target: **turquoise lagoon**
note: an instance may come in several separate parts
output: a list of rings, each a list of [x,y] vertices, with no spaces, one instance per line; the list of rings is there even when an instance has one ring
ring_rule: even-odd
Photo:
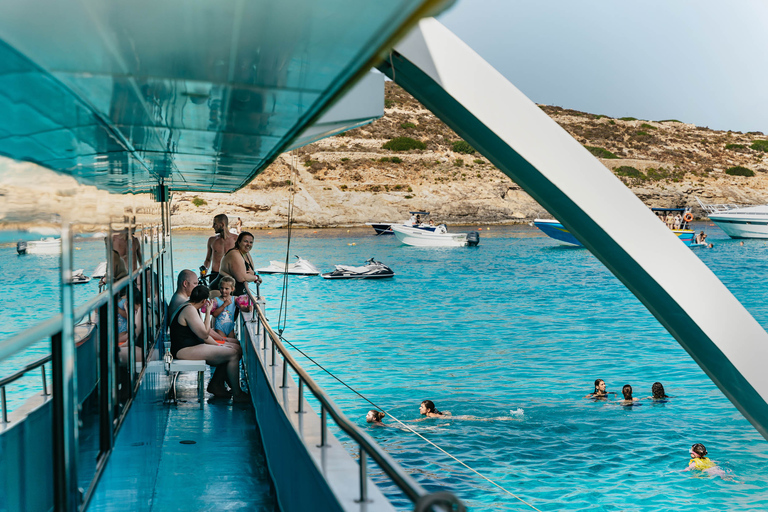
[[[329,281],[314,277],[289,277],[286,338],[360,392],[424,436],[539,509],[627,511],[689,510],[696,506],[716,510],[768,510],[768,445],[634,296],[585,249],[561,247],[529,226],[483,229],[479,248],[425,249],[402,246],[392,237],[376,237],[368,229],[294,230],[290,250],[329,272],[335,264],[361,264],[371,256],[392,266],[397,277],[381,281]],[[429,489],[451,488],[475,510],[531,510],[528,506],[488,484],[386,417],[387,428],[366,425],[363,417],[371,406],[298,354],[297,358],[351,418],[362,426],[413,475]],[[38,256],[18,257],[10,243],[0,249],[2,338],[33,324],[30,310],[41,320],[58,309],[57,258]],[[768,292],[763,284],[768,276],[768,243],[748,240],[743,247],[707,225],[714,250],[697,249],[697,253],[765,328],[768,324]],[[664,405],[643,401],[641,407],[627,408],[583,399],[597,377],[605,380],[611,392],[631,383],[637,397],[649,396],[652,382],[661,381],[672,399]],[[204,258],[206,233],[174,234],[174,269],[197,268]],[[732,475],[732,480],[680,472],[687,464],[689,446],[697,441],[706,444],[711,458]],[[257,231],[253,254],[257,267],[285,258],[286,230]],[[261,289],[271,321],[277,323],[283,276],[265,276]],[[80,240],[75,253],[76,266],[91,271],[103,256],[102,241]],[[439,409],[475,419],[419,419],[418,405],[424,399],[432,399]],[[26,391],[39,385],[39,374],[9,391],[12,405],[18,405]],[[16,365],[45,353],[46,346],[38,346],[0,368],[4,376]],[[83,303],[98,287],[94,282],[77,288],[76,302]],[[398,506],[407,504],[380,474],[376,478]]]

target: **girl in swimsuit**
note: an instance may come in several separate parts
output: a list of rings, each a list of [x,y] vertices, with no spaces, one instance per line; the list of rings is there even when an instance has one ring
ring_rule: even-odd
[[[240,387],[240,379],[239,362],[241,351],[227,343],[221,345],[210,336],[211,306],[209,302],[204,321],[200,316],[199,311],[203,305],[208,302],[209,292],[207,287],[200,285],[192,290],[189,301],[180,308],[171,320],[170,329],[172,354],[176,359],[199,360],[204,359],[206,363],[216,368],[207,388],[208,392],[222,398],[229,398],[230,394],[225,385],[227,380],[232,388],[232,394],[234,402],[250,402],[249,394],[243,392]]]
[[[613,392],[607,392],[606,387],[604,380],[600,379],[596,379],[594,383],[594,392],[587,395],[583,398],[602,399],[606,399],[608,394],[616,394]]]
[[[251,233],[243,231],[238,237],[234,248],[228,251],[222,259],[220,267],[220,275],[226,275],[235,279],[236,283],[233,295],[238,296],[245,294],[245,283],[250,282],[261,283],[261,278],[255,273],[253,263],[249,253],[253,245],[254,236]],[[217,287],[218,283],[211,283],[212,288]]]
[[[430,400],[424,400],[420,405],[419,412],[428,418],[435,417],[440,417],[449,416],[452,414],[448,411],[442,412],[436,409],[435,404]]]

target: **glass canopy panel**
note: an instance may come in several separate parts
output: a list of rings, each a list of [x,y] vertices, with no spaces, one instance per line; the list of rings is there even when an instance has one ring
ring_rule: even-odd
[[[0,108],[11,115],[0,117],[0,153],[16,159],[34,161],[114,192],[144,192],[162,180],[176,190],[233,191],[245,185],[300,134],[343,86],[365,66],[399,27],[419,8],[450,3],[438,0],[395,0],[388,2],[361,2],[357,0],[249,0],[138,0],[130,3],[99,0],[39,0],[32,5],[26,0],[6,0],[0,4]],[[368,111],[336,124],[337,128],[374,119]],[[327,126],[312,133],[314,138],[331,132]]]

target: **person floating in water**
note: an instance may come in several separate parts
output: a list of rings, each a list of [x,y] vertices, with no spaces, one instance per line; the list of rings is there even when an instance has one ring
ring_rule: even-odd
[[[383,425],[382,421],[386,414],[382,411],[373,410],[369,410],[366,416],[366,423],[372,423],[375,425]]]
[[[649,399],[662,401],[666,401],[671,396],[666,395],[663,385],[659,382],[655,382],[652,386],[652,396],[648,397]]]
[[[691,460],[690,458],[689,465],[682,471],[698,470],[714,476],[719,476],[727,480],[733,480],[726,472],[707,457],[708,453],[706,447],[700,443],[692,444],[690,451]]]
[[[442,417],[451,415],[451,413],[447,411],[446,412],[442,412],[436,409],[435,404],[430,400],[426,400],[421,402],[419,410],[420,414],[426,416],[427,418],[434,417]]]
[[[587,395],[583,398],[603,399],[607,398],[607,394],[616,394],[613,392],[607,392],[606,387],[604,380],[600,379],[596,379],[594,383],[594,392]]]
[[[632,393],[632,389],[631,385],[627,384],[622,387],[622,392],[624,399],[618,403],[618,405],[629,406],[640,405],[639,403],[635,403],[640,399],[636,398],[633,398]]]

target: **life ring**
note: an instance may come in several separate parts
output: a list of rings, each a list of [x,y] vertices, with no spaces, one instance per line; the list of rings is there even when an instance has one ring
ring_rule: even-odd
[[[685,222],[690,222],[693,220],[693,216],[691,212],[687,212],[684,216],[683,218]]]

